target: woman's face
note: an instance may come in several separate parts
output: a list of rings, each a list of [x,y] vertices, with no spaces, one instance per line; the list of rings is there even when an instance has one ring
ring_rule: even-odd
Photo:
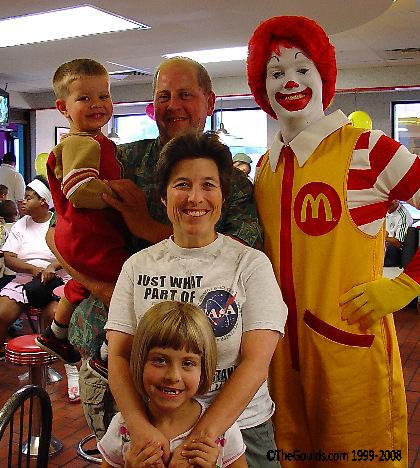
[[[166,207],[168,216],[173,226],[175,243],[180,246],[188,248],[201,247],[209,244],[214,241],[216,237],[215,226],[220,217],[223,200],[218,168],[214,161],[203,157],[193,159],[180,160],[173,168],[167,186],[167,198],[162,200]]]

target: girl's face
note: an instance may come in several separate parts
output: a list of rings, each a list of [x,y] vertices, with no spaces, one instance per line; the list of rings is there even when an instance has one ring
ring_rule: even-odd
[[[176,350],[172,348],[165,348],[155,347],[150,350],[146,359],[143,372],[143,384],[146,394],[150,397],[149,408],[152,413],[164,411],[173,411],[178,409],[184,404],[190,401],[192,397],[196,394],[200,384],[201,372],[201,356],[191,352],[187,352],[185,347],[181,350]]]
[[[223,200],[218,168],[214,161],[205,157],[181,160],[173,167],[167,188],[167,198],[162,200],[166,207],[168,216],[173,226],[175,243],[180,246],[188,248],[201,247],[209,244],[214,241],[216,237],[215,226],[221,215]]]
[[[42,206],[45,204],[45,201],[41,198],[39,196],[36,192],[31,189],[26,189],[25,193],[25,197],[23,201],[22,208],[23,213],[27,215],[31,215]]]

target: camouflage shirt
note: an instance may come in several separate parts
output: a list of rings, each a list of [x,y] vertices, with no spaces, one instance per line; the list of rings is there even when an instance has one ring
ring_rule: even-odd
[[[262,244],[262,231],[258,221],[252,184],[241,171],[233,169],[231,192],[224,205],[220,219],[216,227],[217,231],[240,239],[247,244],[256,248],[260,248]],[[131,179],[145,192],[149,213],[156,220],[165,224],[170,224],[166,212],[156,188],[154,173],[160,152],[162,148],[159,139],[154,140],[142,140],[118,146],[117,155],[124,169],[124,178]],[[107,320],[107,308],[95,297],[91,296],[78,306],[73,314],[69,334],[69,340],[85,355],[91,355],[100,345],[104,338],[104,332],[103,328]],[[131,240],[130,251],[134,253],[150,245],[144,240],[133,237]]]

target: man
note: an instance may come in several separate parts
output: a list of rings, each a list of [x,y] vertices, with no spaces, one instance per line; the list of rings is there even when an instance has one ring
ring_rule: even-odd
[[[19,214],[22,215],[22,204],[25,194],[25,183],[22,175],[15,170],[16,164],[16,158],[14,154],[10,152],[6,152],[3,157],[1,166],[0,167],[0,184],[5,185],[8,189],[7,199],[15,201],[18,205]]]
[[[109,186],[115,191],[119,199],[103,196],[104,200],[121,212],[127,225],[134,236],[132,240],[132,252],[137,251],[166,238],[172,233],[166,213],[159,196],[156,192],[153,179],[154,169],[163,145],[176,135],[193,130],[200,132],[204,129],[206,117],[213,113],[215,98],[208,73],[202,65],[190,59],[176,57],[162,62],[156,71],[153,83],[153,96],[156,122],[159,130],[159,137],[154,140],[143,140],[119,146],[117,155],[124,167],[124,175],[127,179],[109,182]],[[80,373],[80,393],[86,418],[98,438],[102,437],[113,415],[112,401],[107,385],[88,370],[86,361],[103,338],[103,327],[107,319],[107,307],[92,296],[88,300],[84,301],[73,315],[69,338],[80,351],[84,357]],[[261,231],[258,224],[252,192],[252,186],[242,172],[234,170],[231,193],[225,203],[217,228],[220,232],[230,235],[251,246],[258,246],[261,241]],[[99,284],[90,278],[83,277],[67,265],[69,273],[108,304],[115,284]],[[91,361],[91,365],[101,364],[98,358]],[[51,233],[49,233],[49,244],[51,244]]]
[[[237,153],[233,158],[233,166],[240,170],[244,172],[248,178],[251,171],[251,166],[252,160],[247,154],[243,153]]]
[[[381,277],[384,249],[384,219],[389,201],[396,197],[420,207],[420,160],[401,145],[380,132],[354,128],[340,110],[325,116],[335,91],[336,65],[334,49],[322,28],[313,21],[303,17],[283,16],[266,20],[255,31],[249,43],[248,82],[257,103],[278,121],[279,130],[269,150],[259,163],[255,187],[258,210],[265,234],[264,249],[271,260],[289,311],[285,338],[279,343],[271,364],[270,383],[271,394],[276,404],[276,412],[273,418],[277,445],[287,456],[279,459],[284,467],[319,466],[330,454],[347,453],[348,458],[335,461],[334,467],[353,466],[358,448],[370,451],[369,466],[407,466],[407,417],[401,364],[392,313],[408,304],[420,291],[420,258],[419,254],[399,277],[391,280]],[[380,461],[380,451],[385,448],[395,454],[394,461]]]
[[[401,204],[399,200],[393,200],[390,204],[386,216],[386,234],[385,243],[386,247],[384,263],[384,267],[401,266],[401,252],[408,228],[412,225],[413,220],[408,210]]]

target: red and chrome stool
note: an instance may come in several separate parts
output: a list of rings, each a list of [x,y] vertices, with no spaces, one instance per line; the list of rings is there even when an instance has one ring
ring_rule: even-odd
[[[35,342],[35,337],[39,335],[32,334],[20,336],[9,340],[6,345],[5,352],[5,360],[13,364],[20,366],[29,366],[29,376],[30,384],[37,385],[45,389],[46,385],[47,366],[57,359],[55,357],[47,353],[37,346]],[[23,447],[22,451],[25,455],[29,449],[31,456],[36,456],[38,451],[40,428],[35,427],[30,441],[26,442]],[[63,449],[63,443],[51,436],[49,455],[54,455]],[[39,411],[39,407],[35,404],[34,411]],[[40,418],[34,418],[35,422]]]

